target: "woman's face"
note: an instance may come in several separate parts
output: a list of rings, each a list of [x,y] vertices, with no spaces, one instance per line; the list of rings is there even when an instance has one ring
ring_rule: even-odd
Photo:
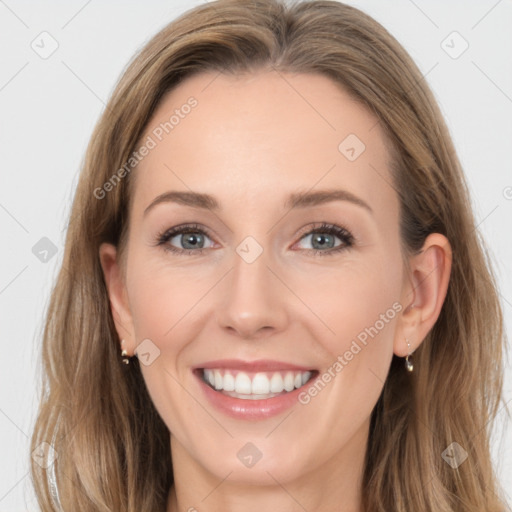
[[[125,276],[126,306],[122,336],[137,353],[150,396],[172,434],[172,454],[219,479],[257,483],[284,483],[322,467],[332,475],[341,457],[360,468],[368,434],[369,418],[386,378],[398,333],[401,312],[411,301],[400,248],[398,199],[389,170],[389,156],[378,120],[325,76],[310,74],[282,74],[262,72],[236,77],[207,72],[185,80],[162,100],[142,139],[148,149],[131,177],[136,179],[132,201]],[[174,228],[191,225],[184,233],[168,233]]]

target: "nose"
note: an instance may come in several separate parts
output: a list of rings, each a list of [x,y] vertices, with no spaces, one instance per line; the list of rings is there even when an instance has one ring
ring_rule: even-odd
[[[269,267],[265,250],[258,258],[250,263],[236,253],[234,257],[234,266],[226,277],[219,292],[221,297],[217,304],[216,317],[220,327],[245,339],[257,339],[283,330],[288,320],[286,306],[288,290],[276,274],[278,273]]]

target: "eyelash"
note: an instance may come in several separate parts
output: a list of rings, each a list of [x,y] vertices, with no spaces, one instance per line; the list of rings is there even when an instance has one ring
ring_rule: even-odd
[[[198,255],[202,254],[209,248],[191,249],[179,249],[166,243],[171,239],[177,235],[182,234],[199,233],[207,236],[211,238],[207,231],[196,224],[188,224],[169,229],[156,235],[155,240],[155,246],[162,246],[163,250],[178,254],[191,254]],[[321,225],[310,230],[302,235],[299,240],[311,234],[316,233],[335,235],[342,240],[342,244],[328,250],[306,249],[319,256],[330,255],[352,247],[354,243],[354,237],[348,230],[342,227],[326,223],[322,223]]]

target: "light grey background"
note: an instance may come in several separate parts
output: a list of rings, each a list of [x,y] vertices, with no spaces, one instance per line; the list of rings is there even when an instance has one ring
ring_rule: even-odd
[[[0,288],[2,368],[0,374],[0,512],[38,511],[28,475],[29,441],[39,395],[39,350],[43,320],[54,278],[61,262],[67,217],[77,180],[77,175],[90,134],[123,68],[135,52],[164,25],[189,8],[202,4],[203,0],[185,1],[101,2],[97,0],[47,1],[0,0],[0,174],[0,207],[1,245]],[[442,108],[466,172],[479,225],[493,253],[500,282],[503,307],[509,332],[512,324],[512,120],[512,2],[508,0],[451,1],[431,0],[359,0],[348,2],[375,17],[405,46],[426,76]],[[499,474],[510,501],[512,494],[512,429],[502,408],[492,450]],[[45,263],[31,250],[44,236],[51,240],[58,252]],[[512,370],[509,360],[504,394],[510,410],[512,402]],[[42,58],[32,47],[42,53],[50,50],[53,43],[59,46],[49,58]],[[470,44],[466,51],[454,59],[465,45]]]

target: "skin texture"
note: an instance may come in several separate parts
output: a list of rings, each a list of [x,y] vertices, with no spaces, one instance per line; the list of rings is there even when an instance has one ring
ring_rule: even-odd
[[[147,155],[136,170],[125,274],[121,268],[115,246],[102,244],[100,254],[117,331],[130,356],[146,337],[161,351],[152,364],[140,366],[152,400],[170,431],[175,483],[169,493],[168,511],[244,511],[361,510],[360,488],[370,415],[383,387],[393,354],[407,356],[406,337],[415,351],[435,322],[445,297],[451,265],[451,250],[445,236],[430,234],[420,255],[408,256],[409,269],[404,264],[399,235],[399,201],[388,169],[389,159],[385,138],[377,119],[328,78],[313,74],[279,74],[271,70],[236,77],[207,72],[189,78],[165,96],[147,127],[146,136],[193,95],[199,104]],[[258,421],[237,420],[221,413],[205,399],[191,368],[205,361],[228,358],[280,360],[326,371],[365,329],[371,326],[397,302],[401,309],[306,406],[298,403],[278,416]],[[201,254],[174,254],[155,245],[158,233],[183,223],[196,223],[208,231]],[[373,212],[345,200],[305,208],[285,209],[284,203],[290,193],[331,188],[347,190],[367,203]],[[336,253],[314,254],[310,231],[324,222],[344,227],[353,235],[354,245]],[[144,209],[159,195],[170,190],[205,192],[215,196],[223,209],[215,212],[172,203],[160,203],[143,216]],[[349,161],[337,147],[350,134],[356,134],[367,148],[355,161]],[[264,252],[250,265],[235,250],[248,235],[255,239]],[[236,453],[249,441],[262,452],[262,458],[251,468],[244,467]],[[182,237],[175,235],[172,245],[184,249]],[[335,246],[344,242],[333,234]]]

